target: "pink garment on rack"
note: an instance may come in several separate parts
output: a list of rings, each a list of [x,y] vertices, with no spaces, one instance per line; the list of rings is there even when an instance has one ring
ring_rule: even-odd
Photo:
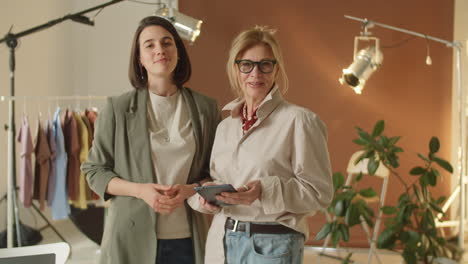
[[[36,155],[34,187],[33,199],[39,200],[39,206],[40,210],[44,210],[47,193],[48,182],[50,166],[50,158],[51,154],[46,133],[41,125],[39,119],[38,126],[38,131],[36,140],[35,153]]]
[[[21,127],[18,136],[17,140],[21,143],[20,160],[19,186],[19,199],[22,204],[27,208],[31,206],[32,200],[33,175],[32,164],[32,154],[34,151],[34,147],[30,131],[28,120],[26,115],[23,115]]]

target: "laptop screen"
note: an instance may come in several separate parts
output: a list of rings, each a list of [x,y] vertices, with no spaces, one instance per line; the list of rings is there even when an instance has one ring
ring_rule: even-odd
[[[20,256],[14,257],[0,258],[0,264],[29,264],[33,263],[36,264],[55,264],[56,255],[54,254],[40,254],[38,255]]]

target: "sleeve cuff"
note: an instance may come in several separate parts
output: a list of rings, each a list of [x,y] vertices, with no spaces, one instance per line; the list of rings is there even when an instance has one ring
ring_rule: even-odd
[[[113,178],[118,177],[118,175],[113,172],[109,171],[101,174],[99,176],[93,184],[89,185],[92,186],[93,191],[106,201],[114,197],[113,195],[106,193],[107,187],[109,183]]]

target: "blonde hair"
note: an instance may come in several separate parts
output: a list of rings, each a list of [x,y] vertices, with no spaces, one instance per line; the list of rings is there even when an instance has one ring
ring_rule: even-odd
[[[242,32],[233,40],[229,54],[229,57],[227,62],[226,69],[229,80],[233,93],[239,97],[243,97],[243,93],[237,75],[238,69],[234,62],[248,49],[260,44],[263,44],[271,48],[274,57],[277,62],[278,72],[275,80],[275,84],[278,84],[283,95],[288,90],[288,80],[285,69],[284,61],[278,41],[274,35],[276,31],[265,26],[255,26],[254,28]]]

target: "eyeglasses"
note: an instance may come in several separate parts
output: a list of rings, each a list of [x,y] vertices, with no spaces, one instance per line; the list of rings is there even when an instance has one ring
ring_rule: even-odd
[[[265,74],[267,74],[273,72],[274,68],[274,67],[277,62],[276,60],[262,60],[257,62],[249,60],[236,60],[235,62],[238,66],[240,72],[245,73],[251,73],[257,64],[259,71]]]

